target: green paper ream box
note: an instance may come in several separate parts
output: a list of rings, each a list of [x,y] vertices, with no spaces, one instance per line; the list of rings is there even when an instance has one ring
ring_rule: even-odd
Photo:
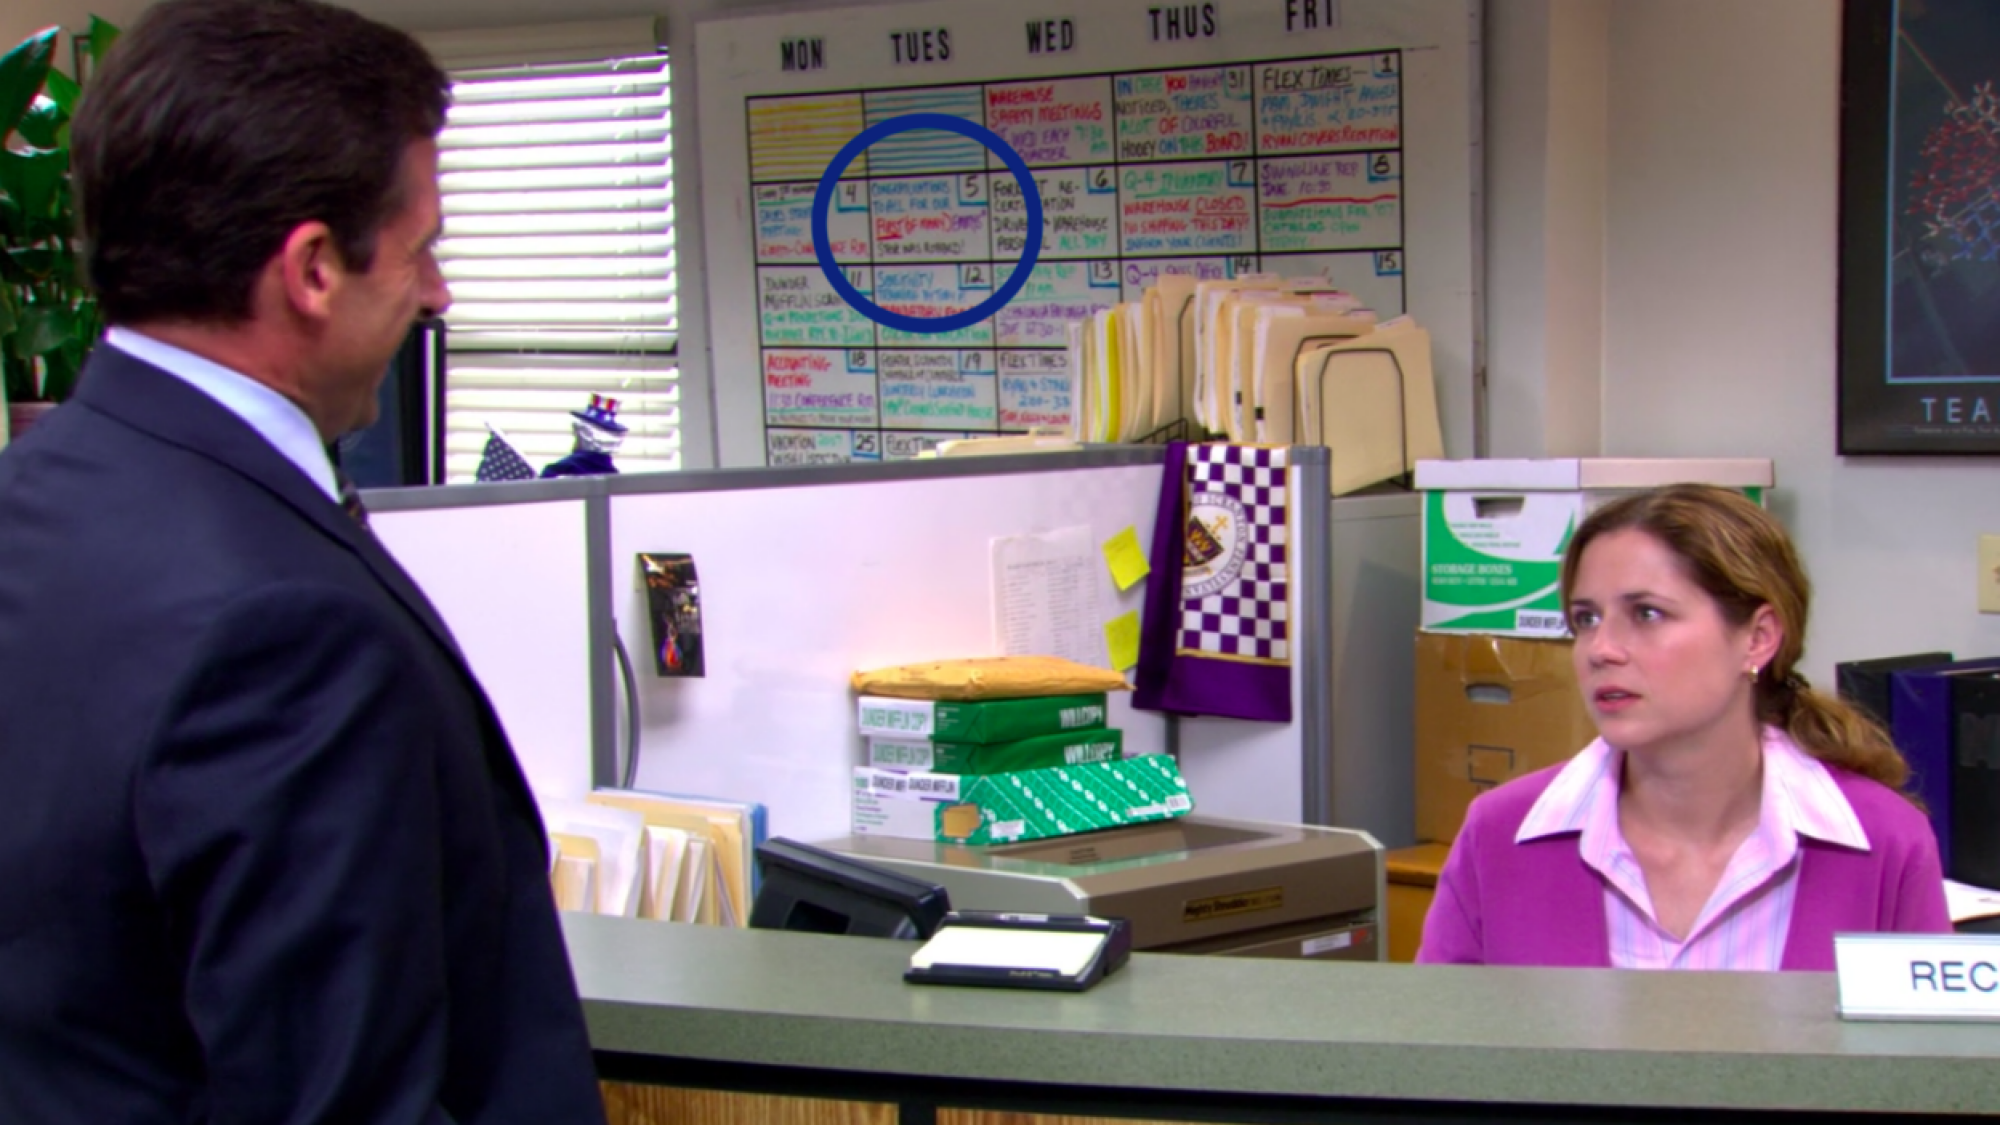
[[[1117,760],[1123,757],[1122,732],[1116,729],[1100,728],[1045,735],[1010,742],[986,744],[872,736],[868,741],[867,765],[880,769],[958,774],[988,774]]]
[[[1102,728],[1107,720],[1107,694],[1096,693],[970,702],[921,700],[864,695],[858,701],[859,728],[862,735],[983,744],[1009,742],[1041,735]]]
[[[854,772],[851,827],[855,835],[880,835],[972,845],[1012,843],[1163,820],[1185,815],[1195,806],[1175,762],[1167,755],[1145,755],[1131,759],[986,775],[901,773],[858,766]]]

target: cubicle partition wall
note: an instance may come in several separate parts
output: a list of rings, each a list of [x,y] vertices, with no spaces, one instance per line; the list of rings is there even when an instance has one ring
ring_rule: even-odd
[[[451,630],[497,710],[535,793],[544,800],[582,797],[603,773],[592,754],[607,696],[593,684],[595,658],[608,650],[607,631],[598,625],[608,614],[601,582],[589,562],[593,525],[602,525],[603,500],[582,482],[550,481],[524,485],[495,484],[366,492],[371,527],[424,591]]]
[[[1414,698],[1415,644],[1421,604],[1421,494],[1383,489],[1372,493],[1346,495],[1331,500],[1328,603],[1324,625],[1329,635],[1325,707],[1333,723],[1328,824],[1367,831],[1390,849],[1415,844]]]
[[[808,840],[846,833],[851,767],[861,760],[849,674],[859,668],[995,652],[992,541],[1083,527],[1092,549],[1128,527],[1150,545],[1165,451],[1154,447],[1098,447],[1080,452],[802,468],[739,469],[375,492],[366,496],[382,538],[433,598],[488,688],[540,794],[559,798],[630,778],[640,787],[762,801],[770,808],[770,833]],[[1392,509],[1383,551],[1349,546],[1353,564],[1337,574],[1330,536],[1344,500],[1295,504],[1292,519],[1294,716],[1289,725],[1161,716],[1115,700],[1111,721],[1125,730],[1129,752],[1174,752],[1203,813],[1284,822],[1333,824],[1341,770],[1381,789],[1337,802],[1371,820],[1407,770],[1407,723],[1380,713],[1408,708],[1409,631],[1380,602],[1401,597],[1414,627],[1414,522]],[[702,678],[658,677],[637,556],[642,552],[692,555],[698,576],[706,673]],[[1335,598],[1366,622],[1393,622],[1381,637],[1343,637],[1344,656],[1370,699],[1334,683]],[[1288,477],[1292,497],[1325,497],[1330,463],[1322,447],[1296,447]],[[1092,572],[1094,626],[1140,605],[1142,585],[1119,593],[1100,560]],[[1336,767],[1333,748],[1345,738],[1345,754],[1382,759],[1372,768]]]
[[[640,786],[756,799],[768,805],[772,832],[809,841],[847,834],[852,781],[861,746],[850,676],[857,669],[996,653],[991,554],[993,540],[1084,526],[1091,549],[1128,526],[1149,543],[1160,480],[1160,449],[1066,456],[1060,465],[1041,457],[949,460],[801,469],[749,469],[626,478],[611,482],[610,575],[617,634],[635,658]],[[701,679],[657,677],[653,671],[652,638],[635,560],[641,551],[692,554],[700,584],[706,675]],[[1113,699],[1111,721],[1125,731],[1129,753],[1171,750],[1168,724],[1157,714],[1133,712],[1126,698]],[[1078,612],[1097,623],[1138,605],[1139,588],[1118,595],[1100,559]]]

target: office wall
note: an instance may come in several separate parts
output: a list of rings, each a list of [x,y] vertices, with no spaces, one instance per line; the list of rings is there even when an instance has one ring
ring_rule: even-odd
[[[1486,317],[1486,442],[1482,453],[1495,457],[1594,455],[1601,446],[1604,194],[1608,139],[1605,118],[1609,21],[1614,0],[1487,0],[1485,29]]]
[[[1825,684],[1835,660],[1939,647],[1967,655],[2000,654],[2000,618],[1975,613],[1976,536],[2000,530],[2000,459],[1839,459],[1835,451],[1839,4],[1830,0],[1618,0],[1611,9],[1604,294],[1603,450],[1616,455],[1768,455],[1778,463],[1778,510],[1793,529],[1817,584],[1817,614],[1808,639],[1807,676]]]
[[[1820,590],[1806,673],[1823,681],[1836,659],[1935,646],[1970,654],[2000,653],[2000,619],[1973,613],[1976,534],[2000,529],[1995,460],[1839,459],[1834,453],[1838,1],[1825,0],[1488,0],[1487,90],[1489,403],[1493,454],[1769,455],[1779,463],[1779,511],[1794,527]],[[684,43],[696,17],[760,5],[754,0],[351,0],[357,9],[420,30],[654,13],[667,16],[670,41]],[[90,11],[129,24],[145,0],[10,0],[0,12],[0,44],[50,22],[78,22]],[[696,166],[694,56],[676,56],[677,166]],[[687,377],[707,380],[705,295],[693,285],[682,294]],[[683,226],[683,274],[701,277],[700,229]],[[691,446],[713,449],[691,425]]]

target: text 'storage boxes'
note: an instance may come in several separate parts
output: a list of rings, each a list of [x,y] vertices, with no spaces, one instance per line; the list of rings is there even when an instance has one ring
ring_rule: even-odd
[[[868,765],[879,769],[964,774],[988,774],[1111,761],[1123,757],[1122,732],[1116,729],[1100,728],[1040,736],[1003,743],[969,743],[872,736],[868,741]]]
[[[1156,821],[1186,815],[1195,805],[1171,756],[1145,755],[1130,759],[991,775],[904,773],[859,767],[853,772],[852,831],[857,835],[880,835],[972,845],[1011,843]]]
[[[1770,459],[1650,459],[1564,458],[1535,460],[1418,461],[1414,485],[1425,493],[1422,532],[1423,596],[1420,627],[1427,631],[1559,638],[1567,633],[1558,587],[1561,558],[1583,517],[1621,495],[1666,484],[1693,482],[1741,489],[1760,503],[1775,479]]]
[[[864,695],[859,698],[859,728],[862,735],[983,744],[1013,741],[1043,735],[1105,727],[1108,713],[1107,694],[1101,693],[1047,696],[971,702],[921,700]]]

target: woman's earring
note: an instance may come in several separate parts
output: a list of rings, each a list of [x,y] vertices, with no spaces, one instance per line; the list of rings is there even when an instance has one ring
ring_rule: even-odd
[[[1754,684],[1758,678],[1760,671],[1758,667],[1753,665],[1745,669],[1744,674],[1746,680]]]

